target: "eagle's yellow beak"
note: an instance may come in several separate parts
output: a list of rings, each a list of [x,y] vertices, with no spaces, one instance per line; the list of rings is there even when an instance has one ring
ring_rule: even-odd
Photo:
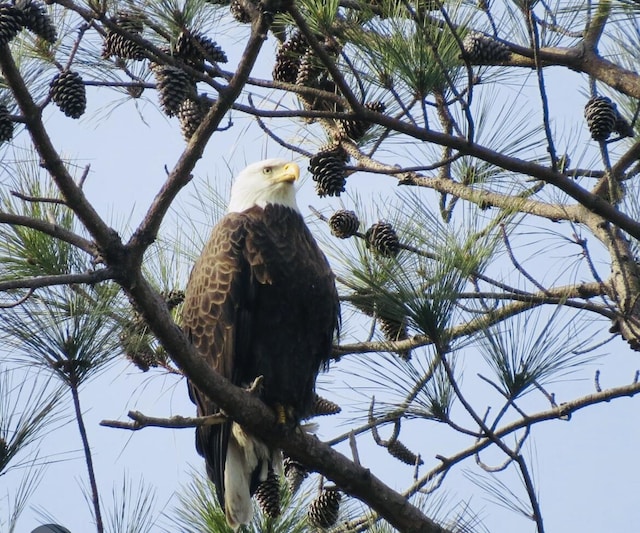
[[[274,169],[274,175],[272,179],[273,183],[279,183],[286,182],[293,183],[299,178],[300,174],[300,169],[298,165],[294,162],[290,162],[277,169]]]

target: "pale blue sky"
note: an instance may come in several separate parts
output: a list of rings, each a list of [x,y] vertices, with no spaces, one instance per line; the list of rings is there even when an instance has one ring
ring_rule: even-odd
[[[536,426],[526,451],[531,461],[547,532],[629,532],[637,521],[640,471],[636,458],[640,436],[635,399],[621,399],[576,413],[570,422],[554,421]],[[84,387],[81,394],[95,460],[97,478],[107,509],[113,490],[119,490],[124,476],[156,488],[156,511],[171,508],[173,492],[189,479],[190,469],[204,467],[194,449],[193,430],[147,429],[133,433],[98,426],[101,419],[123,419],[132,408],[153,416],[188,415],[194,412],[183,382],[151,372],[145,375],[123,361]],[[127,236],[123,221],[130,220],[129,227],[136,227],[165,178],[165,166],[172,168],[184,145],[176,119],[166,120],[148,104],[145,109],[146,124],[136,118],[134,105],[129,102],[93,126],[92,118],[105,101],[106,90],[90,89],[88,113],[78,123],[51,108],[47,119],[55,144],[61,152],[92,168],[84,190],[100,212]],[[48,512],[73,533],[91,532],[89,509],[82,492],[88,486],[77,430],[73,422],[41,440],[40,457],[59,456],[66,460],[50,464],[20,521],[17,533],[28,533],[40,523],[39,509]],[[251,120],[233,112],[235,128],[216,134],[194,172],[194,181],[181,193],[180,202],[187,202],[194,189],[214,180],[227,186],[232,172],[257,159],[291,155],[267,140]],[[600,368],[603,388],[632,382],[638,357],[618,339],[597,351],[607,356],[575,376],[575,380],[551,386],[560,402],[593,392],[593,373]],[[472,509],[479,513],[488,530],[497,533],[534,531],[533,524],[487,500],[487,496],[462,475],[462,470],[477,470],[471,459],[451,471],[443,486],[451,501],[468,500]],[[578,131],[589,158],[596,147],[580,129],[584,97],[566,91],[566,84],[576,82],[576,75],[555,78],[549,85],[555,126],[562,132]],[[451,453],[472,443],[467,438],[455,437],[441,428],[413,422],[403,430],[403,442],[422,453],[427,467],[437,464],[434,455]],[[400,490],[410,485],[412,469],[389,459],[367,436],[361,440],[361,458],[375,473]],[[347,359],[321,379],[323,394],[341,404],[353,379]],[[494,393],[475,376],[480,367],[470,355],[463,380],[471,399],[483,405],[499,402]],[[383,192],[393,195],[398,191],[392,182],[385,186],[368,176],[355,176],[350,183],[366,203]],[[328,212],[341,203],[337,199],[318,199],[308,178],[302,185],[298,203],[306,214],[309,203]],[[0,486],[0,512],[4,513],[6,494],[11,494],[24,471],[15,471],[3,477]],[[320,420],[320,436],[327,439],[344,431],[340,417]],[[242,40],[235,47],[220,39],[232,61]],[[528,88],[521,96],[524,106],[536,93]],[[176,219],[167,219],[162,231],[173,231]],[[259,70],[266,78],[270,69],[266,57]],[[520,484],[511,484],[520,497],[526,498]],[[190,267],[185,264],[179,275],[185,280]],[[518,81],[505,90],[519,92]],[[531,107],[536,113],[540,105],[532,100]],[[296,158],[305,171],[307,162]],[[545,266],[529,264],[543,272]],[[531,88],[534,78],[525,81]],[[487,460],[498,455],[489,452]],[[507,261],[503,268],[513,269]],[[145,92],[153,100],[153,91]],[[596,327],[607,330],[601,322]]]

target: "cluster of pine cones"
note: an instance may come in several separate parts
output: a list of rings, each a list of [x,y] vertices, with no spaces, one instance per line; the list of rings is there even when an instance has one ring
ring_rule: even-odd
[[[399,252],[401,247],[398,235],[390,222],[379,221],[370,226],[363,236],[368,248],[380,255],[384,257],[395,257]],[[332,234],[341,239],[345,239],[357,235],[360,224],[359,220],[355,212],[348,210],[341,209],[333,213],[328,222]]]
[[[284,479],[282,480],[274,470],[270,469],[266,479],[259,484],[254,495],[257,502],[265,515],[271,518],[277,518],[281,513],[281,481],[285,482],[291,495],[298,491],[302,483],[309,475],[309,471],[299,462],[288,457],[284,457],[283,468]],[[341,494],[336,488],[325,488],[310,504],[307,513],[307,519],[311,525],[322,529],[331,527],[335,524],[338,518]],[[339,406],[331,401],[316,395],[312,416],[319,416],[339,413],[341,410]]]
[[[158,64],[151,62],[149,67],[155,78],[161,108],[168,117],[178,116],[183,137],[188,141],[196,130],[210,107],[207,99],[197,94],[196,80],[180,66]],[[186,66],[200,72],[205,72],[207,63],[214,65],[227,62],[227,55],[217,43],[205,35],[185,28],[180,33],[170,47],[165,47],[163,51],[180,61]],[[142,37],[144,26],[143,19],[133,13],[118,12],[110,21],[130,36],[108,29],[106,31],[101,54],[103,58],[114,57],[118,60],[143,61],[146,57],[145,49],[129,36]]]
[[[23,28],[27,29],[39,38],[50,43],[54,43],[57,38],[57,32],[48,15],[45,6],[33,0],[17,0],[14,4],[0,3],[0,45],[8,44]]]
[[[338,519],[342,494],[336,487],[325,487],[320,493],[309,505],[307,512],[307,519],[310,525],[322,529],[326,529],[335,525]],[[277,518],[281,513],[281,504],[280,499],[281,489],[279,476],[271,469],[266,480],[259,484],[254,496],[264,514],[271,518]],[[287,457],[284,461],[284,469],[285,479],[292,494],[298,490],[302,481],[307,477],[308,473],[300,463]]]

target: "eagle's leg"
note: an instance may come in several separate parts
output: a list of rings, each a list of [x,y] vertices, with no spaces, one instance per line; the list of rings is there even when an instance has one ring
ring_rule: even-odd
[[[280,404],[276,404],[275,408],[276,410],[277,418],[277,424],[283,426],[287,424],[287,411],[284,405]]]
[[[276,413],[278,426],[285,428],[289,430],[293,428],[298,425],[298,420],[295,414],[295,409],[291,406],[286,406],[277,402],[274,407]]]

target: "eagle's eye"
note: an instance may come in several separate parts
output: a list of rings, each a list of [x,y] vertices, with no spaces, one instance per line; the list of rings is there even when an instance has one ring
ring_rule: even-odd
[[[263,170],[263,174],[268,175],[272,173],[272,167],[265,167]]]

